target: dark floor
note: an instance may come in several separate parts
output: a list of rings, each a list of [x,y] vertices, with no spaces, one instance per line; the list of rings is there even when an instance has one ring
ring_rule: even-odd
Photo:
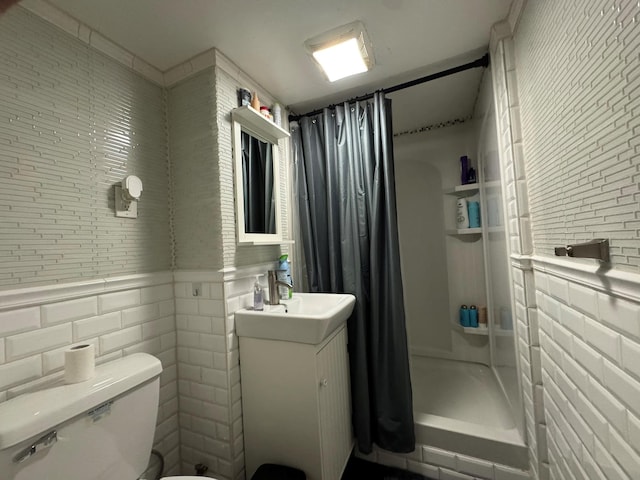
[[[429,480],[428,478],[418,474],[369,462],[352,456],[348,463],[341,480]]]

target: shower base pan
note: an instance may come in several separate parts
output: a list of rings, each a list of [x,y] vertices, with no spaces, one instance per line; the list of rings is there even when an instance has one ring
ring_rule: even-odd
[[[411,365],[416,443],[422,444],[522,469],[528,469],[528,452],[512,416],[510,408],[490,368],[481,364],[412,355]]]

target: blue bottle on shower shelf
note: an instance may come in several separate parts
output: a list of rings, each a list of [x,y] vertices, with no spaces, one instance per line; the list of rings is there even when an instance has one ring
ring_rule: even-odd
[[[478,326],[478,311],[476,306],[475,305],[471,305],[468,310],[469,312],[469,326],[475,328],[479,327]]]
[[[470,325],[470,319],[469,310],[467,306],[466,305],[462,305],[460,309],[460,324],[464,327],[469,327]]]
[[[469,228],[480,228],[480,213],[479,202],[475,201],[468,202]]]

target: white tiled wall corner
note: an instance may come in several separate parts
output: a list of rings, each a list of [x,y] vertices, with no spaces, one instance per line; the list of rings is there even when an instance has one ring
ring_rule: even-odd
[[[513,39],[509,36],[493,42],[492,58],[497,126],[499,132],[500,160],[504,175],[510,251],[512,255],[530,255],[533,251],[529,198],[526,180],[525,161],[522,141],[520,101],[515,64]],[[512,263],[511,275],[514,282],[515,304],[519,340],[517,343],[526,429],[530,455],[530,468],[534,477],[539,478],[547,473],[544,465],[548,458],[545,439],[538,436],[545,431],[545,415],[542,400],[542,358],[539,345],[541,341],[539,329],[537,285],[529,262]]]
[[[173,228],[175,239],[175,266],[179,269],[192,269],[207,270],[222,268],[221,229],[221,220],[219,216],[219,194],[217,165],[212,159],[216,158],[216,104],[214,68],[208,68],[168,89],[168,130],[169,155],[171,159],[173,210]]]
[[[57,288],[39,287],[40,292],[48,295],[49,303],[26,307],[22,301],[20,307],[14,309],[6,305],[1,317],[6,327],[0,337],[0,401],[34,389],[53,385],[61,379],[64,367],[64,351],[75,342],[92,343],[96,346],[96,362],[101,363],[136,352],[145,352],[157,356],[163,364],[163,372],[160,377],[161,388],[155,447],[165,455],[167,470],[176,473],[179,464],[178,443],[177,397],[175,320],[173,315],[149,317],[129,328],[122,328],[123,310],[115,309],[116,299],[128,299],[119,303],[121,307],[134,305],[134,300],[140,301],[140,287],[134,286],[137,278],[141,284],[147,285],[157,280],[159,284],[148,287],[160,291],[167,291],[166,274],[142,276],[138,275],[131,279],[132,288],[82,298],[82,285],[77,283],[76,290],[81,297],[68,299],[68,291],[64,293],[65,302],[56,297]],[[101,297],[110,299],[109,313],[97,314]],[[156,305],[155,312],[159,312],[158,305],[166,295],[162,295],[148,305]],[[24,320],[21,328],[16,328],[16,320]],[[48,322],[41,324],[34,319],[47,318]]]
[[[224,290],[222,279],[215,271],[207,276],[205,271],[193,275],[193,281],[189,281],[189,272],[177,272],[174,288],[176,300],[178,371],[179,381],[178,385],[181,411],[180,427],[182,447],[182,472],[186,474],[193,473],[195,463],[206,463],[210,473],[220,478],[233,479],[234,444],[230,434],[234,421],[232,407],[233,366],[228,365],[227,333],[225,327],[225,310],[221,294]],[[198,296],[192,295],[197,290]]]

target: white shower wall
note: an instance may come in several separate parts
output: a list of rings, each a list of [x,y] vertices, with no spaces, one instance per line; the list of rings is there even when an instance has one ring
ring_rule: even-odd
[[[455,228],[456,197],[444,194],[444,189],[460,184],[459,156],[466,155],[475,158],[478,125],[473,121],[458,125],[394,138],[394,148],[399,237],[408,338],[411,353],[415,354],[489,363],[488,337],[484,336],[466,335],[455,327],[460,305],[485,304],[485,282],[481,240],[474,238],[446,235],[445,230]]]

